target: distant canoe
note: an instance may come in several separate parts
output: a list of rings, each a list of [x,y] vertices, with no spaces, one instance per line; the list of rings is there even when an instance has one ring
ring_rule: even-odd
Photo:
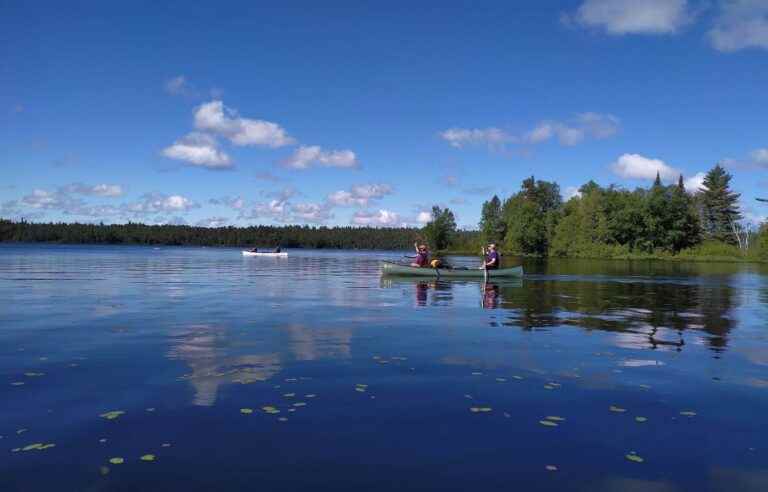
[[[272,252],[258,252],[246,251],[242,251],[242,255],[245,256],[269,257],[287,257],[289,253],[285,252],[278,252],[280,253]]]
[[[486,271],[481,269],[458,268],[454,269],[440,269],[414,267],[397,263],[384,261],[382,264],[382,275],[405,276],[412,276],[440,278],[484,278]],[[515,277],[523,277],[523,269],[521,265],[517,267],[492,270],[487,270],[488,278]]]

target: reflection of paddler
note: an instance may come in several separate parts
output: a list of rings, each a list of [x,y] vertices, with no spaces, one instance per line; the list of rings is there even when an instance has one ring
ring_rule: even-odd
[[[416,302],[418,306],[425,306],[427,301],[428,295],[429,284],[426,282],[419,282],[415,284],[416,290]]]
[[[483,308],[490,309],[495,309],[498,307],[499,291],[499,286],[493,283],[484,284],[483,300],[482,304]]]

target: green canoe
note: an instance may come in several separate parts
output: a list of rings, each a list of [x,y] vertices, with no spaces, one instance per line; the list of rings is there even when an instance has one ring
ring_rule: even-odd
[[[466,269],[462,268],[450,269],[419,268],[392,262],[384,261],[382,264],[382,275],[415,276],[439,278],[484,278],[486,271],[481,269]],[[489,278],[511,277],[523,277],[523,269],[521,265],[517,267],[500,269],[494,270],[487,270],[487,274]]]

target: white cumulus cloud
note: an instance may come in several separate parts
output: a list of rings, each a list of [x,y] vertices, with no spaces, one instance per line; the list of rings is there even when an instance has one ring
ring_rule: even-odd
[[[672,34],[677,32],[693,18],[687,0],[586,0],[569,19],[585,27],[600,29],[611,35],[638,34]]]
[[[126,204],[124,208],[130,213],[139,215],[186,212],[194,208],[198,208],[199,204],[181,195],[168,195],[156,192],[154,193],[146,193],[137,201]]]
[[[708,33],[710,41],[715,49],[724,52],[732,52],[749,48],[757,48],[768,49],[768,2],[764,0],[722,0],[721,5],[721,11],[713,27]]]
[[[581,197],[582,193],[580,192],[578,187],[570,186],[564,190],[564,199],[567,201],[575,197]]]
[[[760,166],[768,166],[768,148],[761,148],[757,149],[750,154],[754,162]]]
[[[114,184],[103,184],[91,185],[80,183],[73,183],[62,188],[62,191],[69,193],[75,193],[88,196],[117,197],[122,196],[124,193],[122,186]]]
[[[224,169],[232,166],[230,157],[224,152],[219,149],[215,138],[203,133],[197,132],[192,132],[165,149],[161,153],[166,157],[171,159],[184,161],[190,165],[202,167],[210,169]]]
[[[362,185],[353,185],[349,191],[342,190],[329,194],[326,201],[333,206],[352,206],[367,207],[371,201],[377,200],[392,193],[392,188],[386,184],[362,184]]]
[[[618,176],[629,179],[644,179],[642,180],[655,179],[658,172],[662,180],[671,181],[678,177],[680,172],[659,159],[650,158],[637,154],[623,154],[612,164],[612,171]]]
[[[359,211],[354,214],[351,220],[351,223],[356,225],[390,227],[397,226],[402,226],[403,223],[398,213],[383,209],[376,211]]]
[[[294,153],[294,154],[283,162],[283,166],[294,169],[306,169],[316,164],[325,167],[356,168],[359,164],[357,158],[354,152],[350,150],[338,150],[328,151],[324,150],[319,146],[300,146]]]
[[[687,192],[692,194],[699,192],[702,187],[703,189],[703,184],[706,173],[700,172],[684,180],[684,186]]]
[[[278,124],[267,121],[240,117],[235,109],[228,108],[219,100],[214,100],[197,107],[194,117],[194,122],[197,129],[211,132],[222,136],[228,139],[234,144],[240,146],[258,145],[276,148],[294,144],[295,140]]]
[[[461,148],[467,145],[486,145],[490,147],[500,146],[507,143],[515,142],[517,138],[498,128],[491,127],[483,129],[472,129],[455,127],[446,130],[440,133],[440,137],[452,146],[456,148]]]
[[[426,224],[432,220],[432,213],[427,211],[422,211],[417,214],[416,221],[420,224]]]

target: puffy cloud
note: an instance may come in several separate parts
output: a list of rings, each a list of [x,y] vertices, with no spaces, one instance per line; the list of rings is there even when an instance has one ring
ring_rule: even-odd
[[[161,193],[155,192],[145,194],[137,201],[130,203],[124,205],[124,209],[129,213],[139,215],[176,213],[189,211],[194,208],[201,206],[190,199],[180,195],[168,195]]]
[[[693,18],[686,0],[586,0],[569,19],[583,26],[600,29],[611,35],[640,34],[672,34],[677,32]]]
[[[337,191],[328,195],[326,201],[333,206],[352,206],[367,207],[371,201],[377,200],[392,193],[392,189],[389,185],[383,184],[363,184],[361,185],[355,185],[348,191]]]
[[[334,217],[329,208],[323,204],[309,203],[300,203],[291,206],[290,215],[292,221],[310,223],[323,223]]]
[[[491,127],[484,129],[471,129],[454,127],[446,130],[440,133],[440,137],[452,146],[456,148],[461,148],[467,145],[486,145],[490,147],[494,147],[517,141],[517,137],[515,137],[498,128]]]
[[[417,223],[422,224],[426,224],[432,220],[432,213],[427,211],[421,211],[417,214],[416,221]]]
[[[571,199],[572,198],[577,197],[581,197],[582,193],[580,192],[578,187],[570,186],[564,190],[564,198],[566,201]]]
[[[711,44],[716,49],[723,52],[732,52],[749,48],[757,48],[768,49],[768,3],[764,0],[723,0],[721,4],[721,12],[715,23],[714,27],[708,33]]]
[[[532,129],[519,136],[512,135],[496,128],[490,128],[485,130],[473,129],[452,128],[441,133],[441,137],[454,147],[461,148],[469,144],[485,144],[492,148],[501,146],[508,143],[534,145],[544,143],[556,137],[563,146],[574,146],[588,138],[599,139],[607,138],[617,133],[620,125],[619,119],[612,115],[593,112],[587,112],[576,115],[571,121],[564,122],[556,121],[542,121]]]
[[[215,216],[214,217],[210,217],[197,221],[194,225],[201,227],[213,228],[224,227],[229,225],[230,221],[227,217]]]
[[[751,153],[751,157],[756,164],[760,166],[768,167],[768,148],[760,148],[762,149],[757,149]]]
[[[182,95],[188,93],[189,87],[186,79],[184,75],[180,75],[170,79],[166,81],[165,85],[165,89],[169,94],[176,95]]]
[[[124,195],[124,190],[120,185],[110,184],[105,184],[89,185],[81,183],[73,183],[62,188],[66,192],[91,196],[112,197],[118,197]]]
[[[231,208],[235,210],[242,210],[245,206],[245,200],[239,196],[235,197],[225,196],[224,197],[211,199],[209,201],[210,204],[217,205],[222,205]]]
[[[374,212],[368,211],[359,211],[354,214],[351,220],[351,223],[356,225],[389,227],[396,226],[400,226],[404,225],[398,213],[382,209]]]
[[[704,179],[707,174],[700,172],[684,180],[684,185],[687,192],[692,193],[697,193],[703,186]]]
[[[306,169],[316,164],[327,167],[353,168],[358,167],[359,163],[354,152],[350,150],[341,150],[325,151],[319,146],[300,146],[294,153],[294,154],[283,162],[283,166],[294,169]]]
[[[655,179],[657,172],[663,180],[671,181],[679,176],[680,172],[658,159],[648,158],[638,154],[622,154],[612,166],[613,173],[623,178],[634,179]]]
[[[216,100],[203,104],[197,108],[194,117],[195,127],[200,130],[208,131],[221,135],[228,139],[234,144],[240,146],[258,145],[274,148],[294,144],[295,140],[287,134],[285,130],[277,124],[267,121],[239,117],[236,111],[226,107],[221,100]]]
[[[184,161],[193,166],[198,166],[210,169],[224,169],[232,166],[229,156],[224,152],[218,149],[218,144],[215,138],[203,133],[196,132],[192,132],[165,149],[161,153],[167,158]]]

